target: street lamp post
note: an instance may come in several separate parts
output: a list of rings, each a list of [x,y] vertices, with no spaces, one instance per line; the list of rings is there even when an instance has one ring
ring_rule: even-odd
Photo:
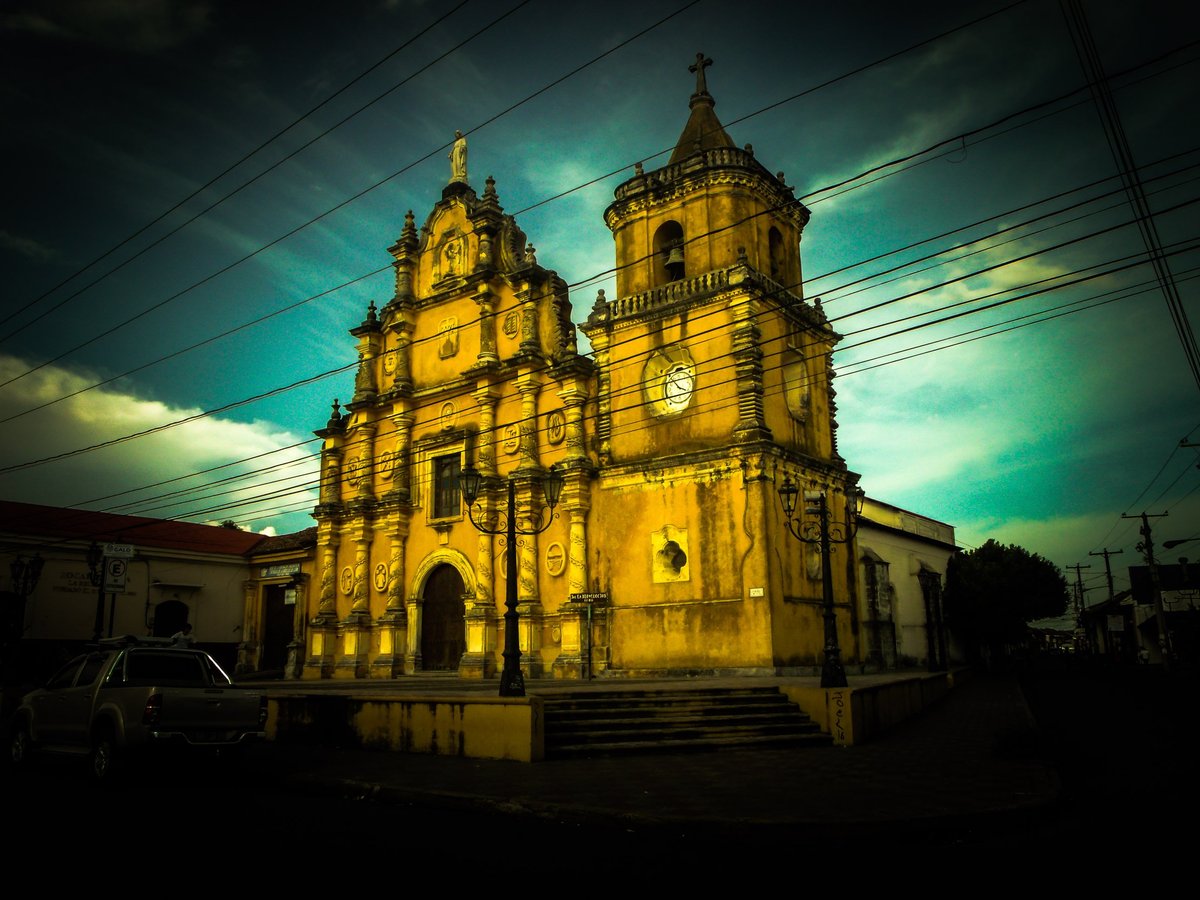
[[[104,580],[105,572],[103,551],[97,543],[93,542],[90,547],[87,554],[87,562],[89,569],[89,581],[98,588],[97,602],[92,641],[99,641],[102,636],[104,625]]]
[[[555,466],[551,466],[542,479],[535,479],[540,485],[550,515],[543,519],[540,513],[530,512],[531,528],[518,529],[515,488],[516,480],[511,474],[507,479],[507,505],[503,527],[493,529],[474,520],[473,507],[479,497],[483,476],[470,464],[459,472],[459,488],[467,507],[469,521],[482,533],[503,536],[506,546],[506,596],[504,664],[500,682],[499,696],[525,696],[524,680],[520,667],[518,595],[518,564],[516,551],[518,535],[531,536],[547,531],[554,517],[554,510],[560,498],[564,479]]]
[[[37,587],[45,562],[37,551],[29,561],[19,554],[10,564],[11,590],[16,600],[12,609],[0,611],[0,619],[3,623],[3,630],[0,634],[0,678],[5,686],[13,682],[17,668],[17,646],[24,632],[25,602]]]
[[[847,687],[847,678],[841,661],[833,594],[831,554],[831,543],[850,543],[853,539],[864,496],[863,492],[857,487],[852,488],[846,511],[846,523],[831,523],[825,491],[803,491],[803,512],[798,511],[796,502],[800,491],[789,475],[778,489],[788,531],[796,538],[805,543],[817,544],[820,549],[822,569],[824,635],[824,656],[821,675],[821,687]],[[817,517],[805,520],[804,514]]]
[[[1175,547],[1188,542],[1200,540],[1200,538],[1194,538],[1189,538],[1172,540],[1168,540],[1163,543],[1163,547],[1166,549],[1172,549]]]

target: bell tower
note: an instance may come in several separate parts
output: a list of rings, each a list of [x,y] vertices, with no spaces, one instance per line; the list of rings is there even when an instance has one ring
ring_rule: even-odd
[[[616,462],[661,455],[663,451],[769,441],[837,465],[829,358],[837,338],[817,304],[804,301],[799,244],[810,214],[778,173],[772,174],[756,159],[752,146],[737,147],[718,119],[706,75],[713,61],[699,52],[689,70],[696,76],[687,121],[666,166],[648,172],[638,163],[633,177],[619,186],[604,216],[615,242],[617,299],[599,298],[582,330],[589,336],[607,383],[599,385],[600,458]]]
[[[751,145],[738,149],[715,115],[715,100],[708,91],[705,70],[713,61],[699,53],[690,70],[696,74],[696,88],[689,101],[690,115],[665,168],[645,174],[639,163],[635,177],[619,187],[605,217],[616,243],[618,295],[622,297],[677,282],[687,277],[733,265],[744,248],[749,263],[784,286],[800,286],[799,240],[810,214],[778,176],[773,176],[754,157]]]
[[[828,571],[812,547],[789,537],[779,488],[789,484],[827,501],[841,523],[858,479],[836,452],[832,352],[838,338],[819,306],[804,299],[799,247],[810,214],[783,179],[759,163],[750,145],[738,148],[720,123],[708,84],[710,59],[699,53],[689,69],[696,78],[686,123],[666,164],[650,172],[636,165],[633,177],[618,186],[604,217],[615,241],[617,297],[599,295],[582,329],[591,342],[597,373],[594,444],[599,465],[592,510],[592,530],[603,536],[603,552],[589,572],[610,597],[610,667],[627,673],[803,670],[822,661],[826,634],[838,633],[848,661],[855,660],[854,553],[848,549]],[[821,601],[828,588],[846,613],[826,620]]]

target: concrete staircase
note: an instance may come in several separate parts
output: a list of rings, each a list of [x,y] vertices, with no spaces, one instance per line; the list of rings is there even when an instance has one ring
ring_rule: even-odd
[[[698,752],[733,749],[831,744],[832,738],[775,687],[747,688],[704,688],[681,690],[625,689],[560,692],[544,697],[546,758],[560,758],[659,752]]]

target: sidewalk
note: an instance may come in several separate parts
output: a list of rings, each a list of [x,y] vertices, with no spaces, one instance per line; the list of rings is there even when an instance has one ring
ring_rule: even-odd
[[[247,761],[264,775],[306,790],[332,791],[402,804],[499,812],[577,825],[699,829],[714,836],[764,828],[825,837],[896,834],[901,823],[905,836],[978,828],[1009,828],[1038,820],[1059,797],[1061,787],[1052,765],[1038,756],[1035,723],[1015,678],[981,675],[966,680],[943,700],[879,738],[861,745],[555,760],[527,763],[271,743]]]

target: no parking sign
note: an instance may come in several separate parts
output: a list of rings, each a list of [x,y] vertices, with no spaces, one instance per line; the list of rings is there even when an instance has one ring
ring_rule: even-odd
[[[119,558],[105,559],[105,572],[104,585],[106,589],[124,589],[126,585],[126,578],[128,566],[127,560]]]

